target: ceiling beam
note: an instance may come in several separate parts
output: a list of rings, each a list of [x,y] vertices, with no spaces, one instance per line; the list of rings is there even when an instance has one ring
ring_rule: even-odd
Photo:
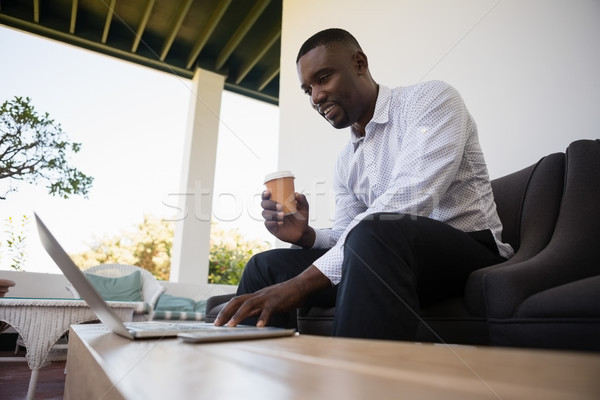
[[[150,17],[155,1],[156,0],[148,0],[142,16],[142,19],[137,29],[133,44],[131,50],[132,53],[135,53],[137,50],[142,37],[144,31]]]
[[[91,50],[116,57],[125,60],[153,68],[190,79],[193,77],[193,72],[186,69],[171,65],[156,59],[152,59],[145,57],[98,42],[60,31],[37,24],[3,14],[0,13],[0,22],[10,26],[36,34],[46,38],[50,38]]]
[[[255,4],[246,17],[242,22],[222,51],[218,56],[216,61],[215,68],[217,70],[221,69],[229,57],[242,40],[246,34],[263,12],[270,2],[270,0],[258,0]]]
[[[74,34],[75,32],[77,15],[78,7],[78,0],[73,0],[72,2],[71,15],[69,33]]]
[[[280,66],[279,64],[275,64],[275,65],[265,72],[259,81],[259,85],[257,89],[259,91],[261,91],[279,74],[280,70]]]
[[[232,0],[221,0],[217,6],[203,30],[199,36],[188,58],[186,68],[190,69],[202,50],[208,40],[222,18],[225,12],[229,6]]]
[[[33,19],[35,23],[39,24],[40,20],[40,4],[39,0],[34,0],[33,5],[33,10],[34,16],[33,14]]]
[[[106,44],[110,27],[110,26],[113,16],[116,3],[116,0],[111,0],[109,5],[107,5],[107,11],[105,23],[101,40],[101,43]]]
[[[281,28],[277,27],[274,31],[269,34],[262,43],[258,46],[258,50],[253,57],[247,60],[245,64],[241,68],[235,81],[238,85],[244,78],[260,60],[267,52],[277,41],[281,35]]]
[[[238,94],[267,102],[278,106],[278,97],[269,95],[262,92],[256,90],[252,90],[232,83],[225,82],[224,89]]]
[[[160,60],[164,61],[184,20],[184,19],[188,12],[193,0],[186,0],[183,4],[174,22],[168,35],[161,51]]]

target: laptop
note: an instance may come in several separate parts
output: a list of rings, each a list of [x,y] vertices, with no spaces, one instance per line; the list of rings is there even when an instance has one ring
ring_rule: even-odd
[[[244,325],[233,327],[220,327],[206,322],[177,322],[163,321],[123,322],[96,290],[62,247],[36,213],[34,213],[39,235],[44,248],[79,294],[88,305],[102,323],[114,333],[129,339],[177,337],[188,342],[208,342],[232,340],[254,339],[287,336],[293,335],[296,330],[273,327],[260,327]]]

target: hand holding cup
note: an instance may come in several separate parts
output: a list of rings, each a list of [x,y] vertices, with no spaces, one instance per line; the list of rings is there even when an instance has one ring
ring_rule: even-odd
[[[294,175],[289,171],[279,171],[266,175],[264,183],[267,189],[270,193],[270,199],[282,205],[283,209],[284,215],[290,215],[297,212],[296,205],[294,185]]]
[[[271,234],[281,240],[289,243],[301,245],[304,241],[306,234],[312,232],[308,226],[308,219],[309,207],[305,196],[294,192],[294,176],[288,171],[281,171],[276,173],[270,174],[265,178],[265,183],[267,190],[263,192],[261,205],[263,209],[262,215],[265,220],[265,226]],[[315,239],[308,238],[308,241]]]

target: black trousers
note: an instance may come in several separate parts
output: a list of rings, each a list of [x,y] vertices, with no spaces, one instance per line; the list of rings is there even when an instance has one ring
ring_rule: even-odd
[[[313,294],[307,301],[306,306],[336,307],[333,336],[405,340],[414,340],[419,320],[420,308],[463,293],[465,283],[470,273],[477,269],[505,261],[500,255],[490,230],[465,233],[441,222],[427,218],[401,214],[379,213],[365,218],[348,234],[344,246],[344,260],[342,266],[342,278],[338,285]],[[328,249],[276,249],[255,255],[246,265],[237,294],[252,293],[264,287],[287,280],[300,274]],[[277,326],[295,326],[296,312],[275,315],[269,324]]]

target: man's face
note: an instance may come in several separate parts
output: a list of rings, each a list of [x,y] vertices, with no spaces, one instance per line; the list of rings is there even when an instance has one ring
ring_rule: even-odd
[[[297,70],[301,85],[301,89],[309,96],[312,107],[334,127],[339,129],[348,127],[358,121],[363,111],[363,106],[360,93],[360,71],[355,60],[357,53],[342,46],[327,47],[323,46],[318,46],[301,57],[297,64]]]

